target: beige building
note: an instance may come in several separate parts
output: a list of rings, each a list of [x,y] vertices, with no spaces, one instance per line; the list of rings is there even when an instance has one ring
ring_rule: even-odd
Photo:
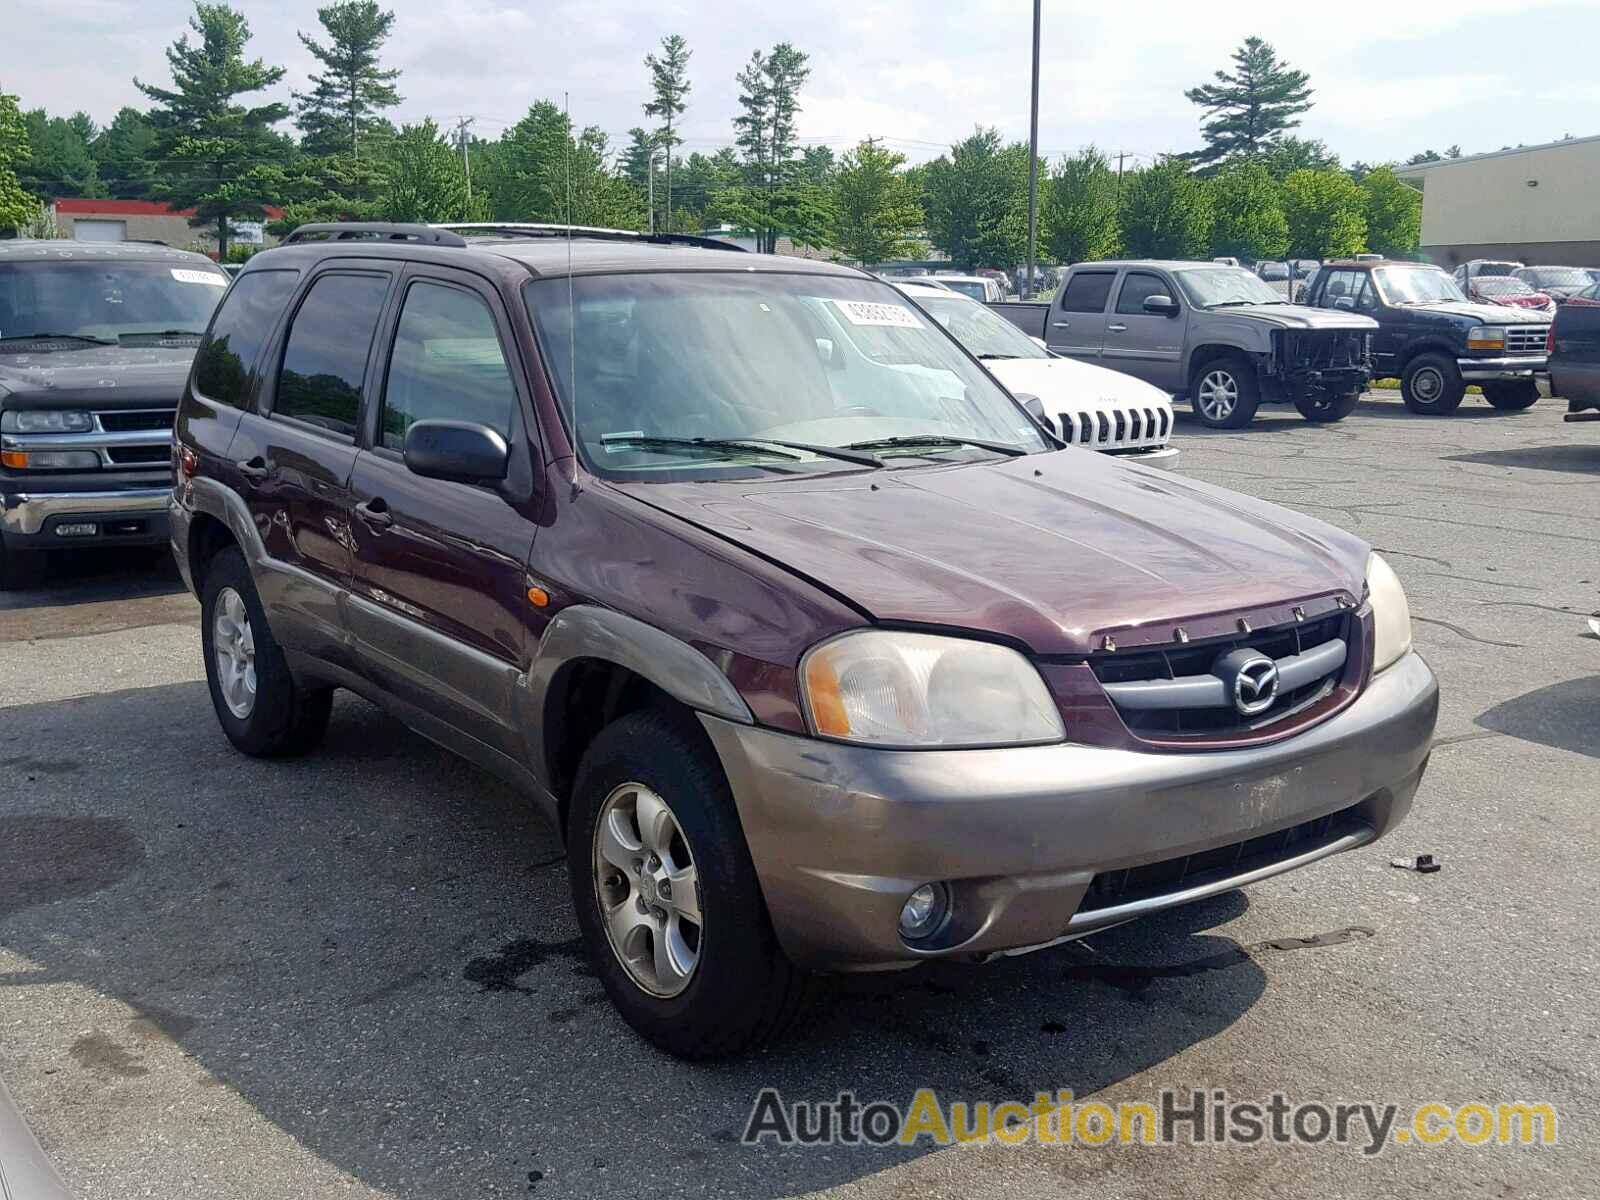
[[[216,257],[215,231],[208,227],[197,228],[188,223],[195,210],[176,210],[163,203],[141,200],[57,198],[52,205],[58,236],[79,241],[140,241],[159,242],[178,249],[193,249]],[[277,239],[266,233],[261,222],[235,222],[233,242],[268,246],[277,244]],[[268,208],[269,220],[281,217],[281,210]]]
[[[1536,264],[1600,267],[1600,137],[1588,137],[1397,168],[1398,176],[1423,188],[1421,251],[1440,265],[1451,267],[1474,258],[1507,259]]]

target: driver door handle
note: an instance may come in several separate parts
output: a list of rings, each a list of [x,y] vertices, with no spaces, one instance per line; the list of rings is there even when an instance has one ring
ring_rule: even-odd
[[[273,473],[275,465],[258,455],[250,459],[237,462],[236,467],[242,476],[253,481],[266,479]]]
[[[373,499],[355,505],[355,512],[364,522],[376,529],[381,530],[394,524],[394,517],[383,497],[374,497]]]
[[[1056,328],[1070,328],[1070,322],[1066,321],[1052,321],[1052,326]]]
[[[1110,324],[1106,327],[1108,332],[1123,332],[1127,330],[1127,325],[1118,323],[1116,324]]]

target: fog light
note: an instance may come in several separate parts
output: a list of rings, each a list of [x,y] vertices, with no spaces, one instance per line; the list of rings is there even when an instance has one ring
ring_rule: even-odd
[[[91,522],[57,524],[54,528],[55,535],[63,537],[75,537],[94,536],[98,531],[98,524]]]
[[[899,929],[902,936],[909,940],[921,939],[935,932],[943,922],[949,910],[949,891],[943,883],[929,883],[919,887],[912,892],[904,904],[899,920]]]

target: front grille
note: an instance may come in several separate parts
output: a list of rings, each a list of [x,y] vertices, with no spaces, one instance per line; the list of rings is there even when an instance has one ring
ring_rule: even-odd
[[[101,411],[96,414],[101,430],[111,432],[170,430],[174,425],[175,409],[120,411]]]
[[[1506,327],[1506,353],[1512,355],[1543,354],[1546,350],[1546,342],[1549,329],[1549,325],[1518,325]]]
[[[1159,738],[1218,736],[1258,730],[1290,716],[1322,699],[1334,689],[1347,659],[1352,621],[1350,613],[1339,611],[1322,617],[1227,638],[1131,652],[1105,652],[1089,657],[1089,665],[1109,695],[1125,725],[1134,735]],[[1276,661],[1306,654],[1342,641],[1346,652],[1327,673],[1280,691],[1274,703],[1264,711],[1246,717],[1230,703],[1181,707],[1148,707],[1118,700],[1115,685],[1210,678],[1216,661],[1234,649],[1250,648]]]
[[[1191,855],[1095,875],[1078,910],[1080,914],[1156,898],[1247,873],[1300,855],[1370,826],[1360,816],[1356,807],[1291,826],[1283,830]]]
[[[1171,435],[1172,417],[1170,410],[1151,407],[1130,407],[1113,410],[1109,413],[1085,412],[1081,413],[1063,412],[1058,419],[1060,435],[1069,444],[1099,450],[1157,449],[1165,445]]]
[[[106,452],[113,465],[131,465],[168,464],[171,459],[171,449],[168,444],[156,445],[119,446],[107,448]]]

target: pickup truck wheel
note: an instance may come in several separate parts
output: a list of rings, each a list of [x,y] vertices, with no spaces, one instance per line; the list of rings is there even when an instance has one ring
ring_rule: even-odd
[[[285,757],[307,753],[323,740],[331,712],[332,688],[310,688],[297,684],[269,627],[250,573],[241,553],[236,548],[222,551],[206,570],[202,607],[202,644],[209,688],[221,727],[236,748],[254,757]]]
[[[1319,394],[1315,396],[1303,396],[1295,401],[1295,406],[1305,419],[1314,423],[1330,423],[1342,420],[1354,411],[1362,394],[1359,389],[1342,395]]]
[[[808,978],[790,963],[776,940],[728,784],[712,749],[690,715],[644,710],[624,716],[600,732],[585,753],[577,771],[568,818],[567,852],[574,903],[593,967],[621,1016],[643,1037],[666,1052],[688,1060],[736,1055],[779,1034],[802,1008]]]
[[[1204,425],[1214,428],[1241,429],[1252,421],[1260,401],[1259,384],[1253,367],[1249,362],[1237,356],[1229,355],[1205,363],[1195,371],[1191,380],[1190,393],[1192,407]]]
[[[1442,354],[1423,354],[1411,360],[1404,369],[1401,384],[1402,398],[1405,405],[1412,412],[1425,415],[1447,415],[1458,408],[1465,393],[1465,385],[1455,364]]]
[[[1533,406],[1540,398],[1537,384],[1531,380],[1490,382],[1483,385],[1483,393],[1489,404],[1499,411],[1521,411]]]
[[[36,550],[20,550],[8,548],[0,542],[0,591],[18,591],[36,588],[42,584],[45,575],[46,557],[44,552]]]

